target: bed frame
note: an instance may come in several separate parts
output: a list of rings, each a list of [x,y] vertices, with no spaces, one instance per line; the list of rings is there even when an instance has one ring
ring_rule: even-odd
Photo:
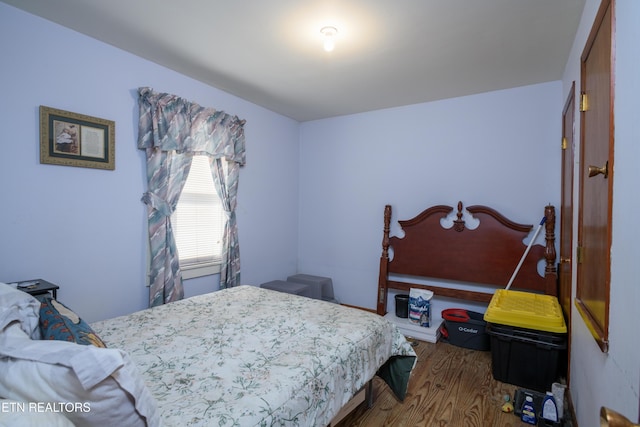
[[[480,205],[467,207],[466,211],[480,222],[476,229],[468,228],[465,223],[462,202],[458,202],[456,217],[451,228],[443,228],[440,221],[454,211],[451,206],[439,205],[428,208],[412,219],[398,222],[406,235],[402,238],[389,236],[392,211],[391,205],[386,205],[384,211],[384,230],[380,263],[377,305],[377,314],[386,314],[388,289],[408,291],[412,288],[428,289],[438,296],[478,302],[489,302],[494,291],[486,292],[487,287],[505,288],[527,247],[523,242],[534,226],[519,224],[508,219],[492,208]],[[556,296],[558,292],[555,241],[555,209],[551,204],[544,208],[546,245],[535,244],[531,248],[510,289],[527,290]],[[408,282],[415,277],[444,281],[448,285],[442,287]],[[537,265],[541,258],[545,260],[544,277],[537,272]],[[470,286],[456,287],[460,283],[467,285],[484,285],[484,290],[468,290]],[[390,275],[407,279],[407,281],[389,280]],[[389,258],[390,247],[393,252],[393,260]]]

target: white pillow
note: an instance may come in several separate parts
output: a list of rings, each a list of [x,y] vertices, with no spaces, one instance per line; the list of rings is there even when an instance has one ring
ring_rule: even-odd
[[[134,364],[125,352],[115,349],[108,349],[55,340],[30,340],[16,323],[7,327],[0,337],[0,381],[0,396],[20,401],[30,402],[51,403],[53,408],[64,410],[64,415],[77,426],[155,426],[160,425],[159,413],[156,402],[145,385]]]
[[[0,399],[0,405],[2,405],[2,410],[0,410],[0,426],[23,427],[39,427],[43,426],[52,427],[74,427],[72,423],[63,415],[57,412],[52,412],[38,411],[38,407],[28,402],[21,402],[5,399]]]
[[[33,339],[40,339],[40,331],[38,323],[39,316],[40,302],[35,298],[27,293],[14,288],[4,283],[0,283],[0,332],[9,324],[16,321],[20,323],[22,330]]]

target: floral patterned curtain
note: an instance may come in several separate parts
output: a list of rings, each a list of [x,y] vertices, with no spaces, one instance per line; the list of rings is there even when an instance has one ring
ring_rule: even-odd
[[[138,148],[146,150],[148,188],[141,200],[147,205],[150,246],[150,307],[181,299],[184,295],[177,251],[170,220],[189,172],[193,155],[207,155],[218,194],[222,201],[227,217],[224,231],[223,248],[223,261],[220,288],[239,285],[240,277],[240,268],[238,236],[235,212],[239,167],[245,164],[244,120],[210,108],[205,108],[174,95],[154,92],[151,88],[139,88],[139,125]]]
[[[230,162],[225,159],[209,159],[214,163],[211,167],[213,180],[227,217],[223,234],[222,263],[220,278],[220,289],[236,286],[240,284],[240,263],[238,240],[238,234],[235,210],[236,206],[239,169],[239,164],[235,162]],[[227,164],[223,166],[222,161],[227,161]]]

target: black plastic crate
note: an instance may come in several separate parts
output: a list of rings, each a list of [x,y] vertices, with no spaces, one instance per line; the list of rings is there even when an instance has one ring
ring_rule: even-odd
[[[442,317],[444,320],[444,327],[441,331],[441,335],[444,336],[446,341],[453,345],[466,348],[483,351],[488,351],[490,348],[490,338],[486,331],[486,323],[483,319],[483,314],[463,309],[447,309],[442,311]]]
[[[492,364],[492,370],[493,376],[496,380],[542,392],[550,391],[552,383],[557,381],[562,370],[561,358],[566,354],[566,334],[560,334],[488,323],[486,330],[491,338]]]

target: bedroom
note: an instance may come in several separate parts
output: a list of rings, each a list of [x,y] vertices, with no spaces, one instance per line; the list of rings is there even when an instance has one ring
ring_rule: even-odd
[[[508,215],[530,223],[538,220],[540,205],[559,202],[560,154],[557,145],[562,107],[572,80],[580,78],[577,61],[599,3],[588,0],[563,79],[537,85],[317,121],[300,123],[241,99],[7,5],[0,4],[2,68],[2,116],[4,146],[11,148],[0,159],[2,181],[17,183],[2,188],[4,226],[0,246],[4,282],[39,276],[61,284],[60,296],[90,321],[116,316],[145,307],[147,298],[146,275],[145,218],[140,198],[144,190],[144,159],[135,147],[136,129],[135,88],[143,85],[165,90],[247,119],[247,165],[241,172],[239,212],[243,283],[257,284],[301,271],[332,276],[341,302],[374,307],[382,209],[386,202],[400,206],[399,217],[407,217],[431,202],[455,203],[458,199],[497,206]],[[640,365],[628,343],[638,342],[633,311],[640,301],[635,284],[639,266],[632,262],[638,231],[629,213],[637,212],[638,201],[631,183],[640,181],[633,161],[638,159],[638,130],[631,96],[638,86],[637,32],[630,23],[639,15],[636,1],[619,1],[617,87],[630,89],[616,92],[616,164],[618,177],[614,208],[614,252],[633,255],[613,265],[611,335],[619,341],[606,357],[600,353],[579,321],[573,332],[574,365],[576,391],[572,391],[581,425],[588,425],[599,405],[609,405],[637,419]],[[38,163],[37,105],[46,105],[115,120],[117,124],[117,157],[115,172],[42,165]],[[189,280],[185,285],[187,294],[194,295],[215,288],[215,278]],[[504,175],[518,171],[520,179],[505,179]],[[398,189],[404,182],[413,182],[408,191]],[[330,162],[331,176],[321,167]],[[513,200],[505,200],[503,194],[515,194]],[[422,154],[404,157],[407,152]]]

